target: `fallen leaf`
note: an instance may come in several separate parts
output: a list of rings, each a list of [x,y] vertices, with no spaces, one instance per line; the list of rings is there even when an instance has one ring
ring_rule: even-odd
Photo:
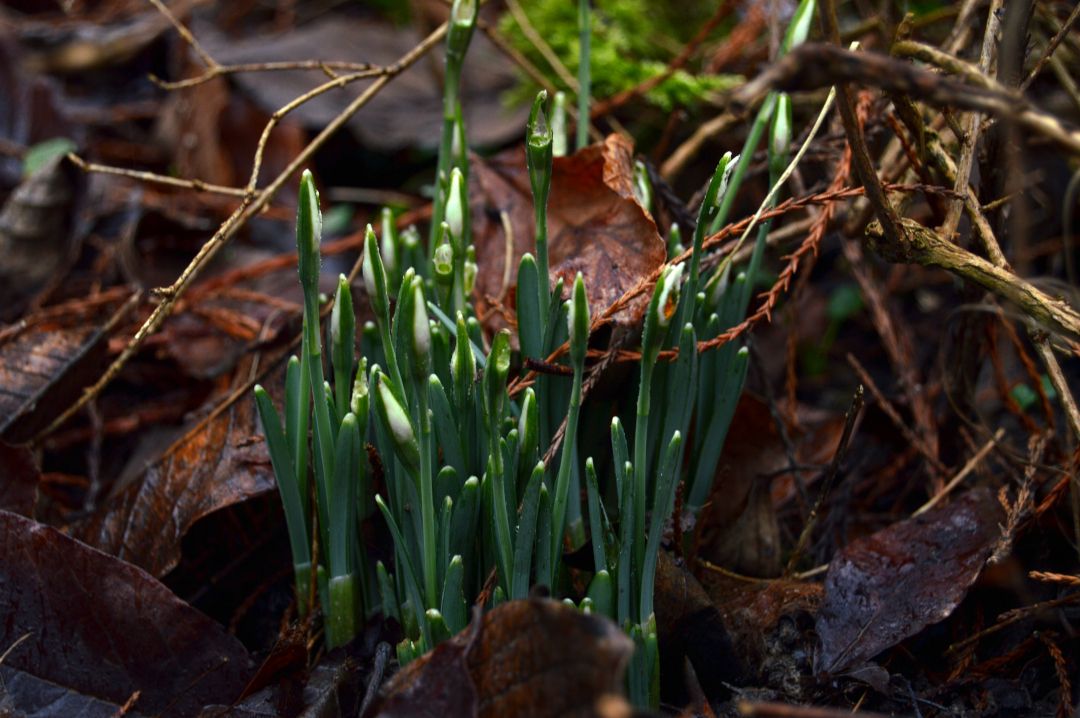
[[[779,575],[781,552],[779,528],[774,509],[778,504],[771,486],[789,476],[783,472],[790,466],[785,445],[767,403],[745,392],[740,399],[724,444],[713,485],[712,498],[699,519],[698,556],[737,573],[754,577],[773,577]],[[799,465],[825,464],[830,460],[839,440],[842,418],[828,418],[789,436]]]
[[[41,474],[29,449],[0,442],[0,510],[8,511],[25,516],[32,516],[36,502],[38,485]]]
[[[84,317],[53,323],[37,324],[29,317],[30,328],[14,334],[9,340],[0,340],[0,437],[14,444],[29,440],[71,402],[83,388],[95,380],[104,366],[107,330]]]
[[[405,717],[416,718],[442,718],[449,716],[474,717],[478,715],[478,699],[476,686],[469,672],[467,653],[475,637],[473,627],[441,644],[432,651],[409,664],[396,674],[387,686],[385,697],[373,715],[383,718]]]
[[[9,321],[18,316],[43,293],[48,291],[62,277],[74,259],[78,243],[75,231],[75,221],[82,179],[78,170],[62,156],[54,156],[16,188],[0,210],[0,254],[5,260],[0,266],[0,320]]]
[[[731,698],[730,686],[746,686],[751,674],[740,653],[736,652],[731,638],[720,613],[702,586],[680,561],[661,550],[655,582],[655,609],[661,657],[662,692],[668,701],[675,702],[673,693],[685,691],[685,681],[680,670],[685,659],[689,660],[697,678],[710,700],[721,701]]]
[[[29,149],[42,142],[57,138],[73,138],[78,144],[85,136],[85,129],[69,119],[60,84],[47,77],[28,71],[23,61],[23,51],[10,29],[11,25],[6,23],[4,29],[0,31],[0,140],[12,147]],[[24,161],[15,153],[1,153],[0,158],[0,186],[6,190],[15,185],[23,177]],[[9,2],[4,8],[10,8]]]
[[[17,712],[27,711],[43,699],[44,682],[69,705],[96,703],[124,704],[134,692],[141,693],[134,708],[140,713],[179,716],[193,715],[206,703],[228,703],[239,694],[252,669],[245,647],[221,627],[188,605],[144,571],[93,549],[51,528],[8,512],[0,513],[0,614],[6,618],[0,626],[0,645],[7,649],[25,634],[30,634],[6,656],[2,668],[5,688]]]
[[[623,135],[611,135],[602,143],[592,145],[568,157],[554,158],[548,214],[549,256],[551,279],[564,278],[567,287],[579,271],[584,275],[592,316],[597,316],[666,260],[666,250],[653,219],[633,196],[633,146]],[[481,315],[490,314],[491,298],[502,300],[515,283],[518,264],[523,253],[534,252],[534,210],[523,148],[519,147],[485,160],[474,158],[470,168],[470,190],[473,236],[479,267],[475,291]],[[614,319],[622,325],[637,325],[649,298],[642,296]],[[506,234],[500,216],[506,212],[513,234],[513,244],[508,253]],[[508,268],[510,281],[505,287],[503,280]]]
[[[108,718],[121,714],[121,706],[39,678],[27,673],[0,665],[0,677],[4,690],[0,695],[0,716],[77,716],[91,718]],[[139,712],[130,712],[126,715],[138,718]]]
[[[68,74],[88,74],[127,63],[139,56],[163,33],[170,29],[170,17],[147,7],[140,12],[106,12],[94,18],[71,20],[70,11],[65,8],[68,22],[41,20],[26,21],[18,25],[19,37],[26,50],[24,61],[26,67],[37,72],[63,75]],[[195,4],[194,0],[181,0],[170,5],[170,13],[173,17],[184,18]]]
[[[386,23],[337,15],[318,19],[289,32],[274,35],[256,34],[240,40],[209,23],[196,21],[193,28],[203,46],[219,63],[232,64],[321,59],[391,66],[422,39],[413,27],[397,28]],[[443,42],[431,54],[431,62],[422,61],[401,73],[348,122],[348,128],[363,145],[387,153],[417,147],[435,150],[442,132],[442,76],[431,70],[442,65]],[[481,32],[474,33],[463,69],[462,105],[470,146],[497,146],[520,134],[528,111],[520,106],[509,111],[501,100],[504,92],[514,86],[515,76],[501,54]],[[329,79],[318,70],[240,73],[229,80],[247,93],[264,112],[271,113]],[[288,117],[312,130],[321,130],[374,81],[364,79],[345,88],[316,97],[291,111]]]
[[[608,619],[582,613],[559,602],[538,598],[502,604],[475,620],[469,628],[412,663],[396,675],[388,685],[374,715],[446,718],[450,716],[511,716],[539,718],[545,716],[594,716],[596,703],[603,695],[620,692],[624,670],[634,648],[631,640]]]
[[[816,637],[810,629],[812,618],[821,604],[822,588],[819,583],[782,579],[752,581],[707,570],[701,572],[700,578],[713,604],[718,608],[729,631],[737,654],[754,668],[757,681],[779,691],[790,699],[802,695],[804,678],[811,670],[810,659],[816,649]]]
[[[980,573],[1000,534],[999,524],[1005,517],[989,489],[979,488],[968,492],[949,504],[852,542],[831,561],[825,583],[825,597],[815,625],[823,647],[816,660],[815,670],[833,674],[853,668],[951,614]]]
[[[181,539],[196,522],[217,510],[277,490],[252,396],[243,396],[216,416],[198,423],[168,449],[134,481],[110,497],[88,518],[70,528],[71,535],[103,551],[134,564],[161,578],[179,561]],[[264,383],[279,406],[284,373],[282,369],[269,375]]]

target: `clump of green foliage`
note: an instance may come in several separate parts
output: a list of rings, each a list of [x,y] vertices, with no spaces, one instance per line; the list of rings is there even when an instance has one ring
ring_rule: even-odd
[[[696,1],[671,3],[657,3],[646,0],[613,0],[597,4],[590,13],[591,45],[589,53],[591,69],[591,92],[594,97],[610,97],[665,71],[667,64],[714,9],[714,3]],[[571,73],[577,74],[581,57],[577,26],[578,4],[564,0],[531,0],[520,4],[530,21]],[[680,70],[646,94],[646,99],[665,113],[677,108],[696,105],[709,95],[729,89],[742,79],[736,76],[699,74]],[[498,29],[539,68],[548,68],[546,60],[526,36],[511,14],[505,13]],[[517,101],[537,90],[534,84],[523,79],[522,87],[510,99]],[[549,70],[548,74],[558,85],[558,76]]]
[[[722,156],[701,203],[688,263],[669,263],[660,275],[644,317],[638,390],[629,427],[617,416],[610,424],[610,448],[580,445],[579,424],[591,323],[585,280],[579,273],[569,290],[549,280],[547,217],[555,146],[566,144],[564,122],[548,122],[544,91],[533,102],[526,134],[526,158],[535,212],[534,246],[518,266],[516,300],[519,352],[513,353],[509,330],[485,337],[470,298],[477,270],[467,199],[468,154],[464,150],[457,77],[477,13],[474,1],[456,0],[448,40],[448,88],[437,182],[436,221],[426,252],[414,228],[399,232],[389,211],[383,211],[379,233],[367,226],[362,266],[363,284],[375,318],[357,331],[350,283],[341,276],[327,325],[328,360],[324,358],[318,287],[322,221],[311,173],[302,176],[297,219],[298,270],[305,297],[302,352],[287,364],[284,421],[261,386],[255,393],[289,528],[300,613],[312,611],[311,594],[321,607],[329,647],[342,645],[354,638],[364,618],[379,612],[397,619],[406,631],[397,656],[404,664],[466,626],[470,607],[487,595],[486,607],[527,596],[532,585],[548,586],[554,595],[619,622],[638,645],[628,673],[628,691],[635,704],[657,706],[659,698],[659,653],[654,604],[654,583],[663,533],[681,480],[686,484],[686,508],[694,512],[705,502],[747,370],[749,347],[734,342],[699,356],[697,339],[715,337],[744,317],[751,296],[747,276],[757,273],[768,225],[759,230],[748,270],[736,272],[727,260],[710,277],[700,276],[704,236],[725,219],[750,157],[769,128],[769,169],[775,183],[783,171],[791,138],[790,103],[782,93],[769,96],[759,113],[741,157]],[[507,381],[531,359],[544,359],[565,344],[570,377],[542,374],[520,394],[510,396]],[[369,562],[359,527],[377,509],[394,540],[393,565]],[[814,0],[802,0],[783,47],[788,48],[806,38]],[[591,540],[593,571],[572,571],[563,564],[564,549],[579,549]],[[384,493],[372,497],[367,444],[373,445],[381,463]],[[540,460],[566,423],[556,463]],[[646,204],[651,193],[646,176],[639,176],[638,192]],[[659,362],[661,350],[678,348],[677,361]],[[588,585],[583,596],[573,586]]]

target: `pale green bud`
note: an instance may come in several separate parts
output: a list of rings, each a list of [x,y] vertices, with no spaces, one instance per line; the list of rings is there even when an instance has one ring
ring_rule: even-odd
[[[418,471],[420,463],[419,447],[408,412],[404,408],[391,388],[385,375],[373,368],[373,379],[376,388],[374,393],[376,412],[391,436],[397,453],[402,462],[414,473]]]
[[[684,269],[683,262],[672,267],[666,268],[657,285],[658,298],[656,305],[654,319],[659,327],[666,328],[674,315],[678,305],[680,295],[682,274]]]
[[[428,314],[421,279],[417,278],[413,280],[413,306],[412,329],[413,347],[416,354],[427,356],[431,348],[431,334]]]
[[[390,276],[395,276],[399,262],[398,253],[398,240],[396,228],[390,208],[383,208],[381,214],[380,228],[381,234],[380,249],[386,273]]]
[[[478,272],[478,266],[476,261],[475,248],[471,245],[467,248],[466,255],[466,260],[464,264],[464,290],[466,294],[470,294],[474,290],[476,279]]]
[[[362,356],[360,360],[354,381],[350,401],[350,409],[352,413],[358,417],[366,417],[369,403],[369,382],[367,370],[367,357]]]
[[[452,235],[452,241],[460,245],[464,238],[465,199],[464,184],[464,178],[460,169],[455,167],[451,172],[448,194],[445,212],[445,218]]]
[[[319,246],[322,232],[322,217],[319,205],[319,198],[311,172],[306,169],[301,178],[298,202],[296,227],[298,258],[298,271],[301,283],[306,292],[317,292],[320,262]]]
[[[576,277],[568,309],[567,320],[571,362],[578,367],[583,366],[587,349],[590,327],[590,314],[583,276],[579,271]]]

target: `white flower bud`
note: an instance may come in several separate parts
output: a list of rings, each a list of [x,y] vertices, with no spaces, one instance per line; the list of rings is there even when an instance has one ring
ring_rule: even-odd
[[[448,196],[445,213],[445,218],[450,228],[453,238],[459,242],[463,241],[464,223],[464,189],[463,185],[464,179],[460,169],[454,168],[451,174]]]
[[[413,322],[413,337],[414,347],[417,354],[426,356],[431,349],[431,333],[425,298],[420,281],[413,282],[414,301]]]
[[[674,315],[678,305],[681,287],[681,281],[684,265],[680,263],[667,269],[661,277],[661,288],[656,308],[657,313],[655,319],[659,327],[666,328]]]

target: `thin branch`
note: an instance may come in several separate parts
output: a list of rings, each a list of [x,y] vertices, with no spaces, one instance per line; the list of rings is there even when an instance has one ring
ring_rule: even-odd
[[[670,182],[681,172],[690,161],[697,157],[701,148],[708,140],[725,131],[742,120],[741,115],[728,111],[720,114],[704,123],[666,159],[660,168],[660,173],[663,178]]]
[[[537,50],[560,79],[573,93],[577,94],[581,90],[577,80],[569,71],[555,52],[535,28],[524,11],[516,0],[505,0],[512,16],[526,38]]]
[[[167,6],[160,0],[149,0],[152,5],[170,22],[184,41],[188,43],[199,57],[205,66],[209,68],[214,68],[220,65],[202,46],[183,23],[181,23]]]
[[[897,57],[904,57],[918,60],[933,65],[961,78],[973,85],[1002,94],[1010,94],[1008,89],[993,78],[983,72],[975,65],[947,53],[935,47],[913,40],[902,40],[894,44],[892,50]]]
[[[152,183],[233,197],[245,198],[251,193],[246,189],[208,183],[198,179],[185,179],[144,171],[111,166],[88,162],[74,153],[68,153],[66,158],[85,172],[111,175],[124,177],[148,183]]]
[[[963,138],[961,154],[957,166],[954,189],[963,199],[951,201],[941,232],[947,238],[951,238],[956,230],[966,199],[970,192],[970,179],[974,156],[982,124],[982,115],[978,112],[972,112],[968,116]],[[1004,0],[991,0],[988,13],[978,70],[980,75],[988,76],[996,55],[996,39],[1000,24],[1000,10]],[[986,244],[988,255],[997,266],[1005,266],[1006,261],[996,242]]]
[[[347,71],[358,74],[368,73],[366,77],[374,77],[385,73],[385,68],[369,63],[362,63],[338,61],[304,60],[224,65],[217,64],[196,76],[177,81],[166,81],[151,73],[148,79],[163,90],[173,91],[193,87],[223,76],[235,74],[298,70],[319,70],[332,79],[339,77],[338,71]]]
[[[938,471],[943,474],[947,473],[947,469],[938,457],[932,452],[921,437],[910,429],[873,380],[865,368],[853,354],[848,353],[846,359],[859,378],[863,385],[867,387],[882,410],[905,439],[912,446]]]
[[[1053,55],[1059,45],[1069,32],[1080,16],[1080,3],[1077,3],[1068,17],[1061,27],[1048,44],[1042,55],[1028,76],[1020,85],[1020,91],[1026,91],[1034,80],[1039,74]]]
[[[854,168],[859,179],[889,241],[898,243],[902,237],[897,214],[888,201],[875,168],[870,159],[864,136],[856,115],[854,103],[847,82],[841,81],[836,84],[841,120],[851,149]],[[843,51],[839,46],[841,42],[835,0],[823,0],[820,10],[820,18],[826,37],[832,44],[823,46],[827,51]],[[859,61],[864,53],[847,52],[845,56]],[[796,51],[785,56],[785,61],[798,56]],[[795,50],[802,50],[807,46],[803,45]]]
[[[689,249],[660,265],[649,274],[642,278],[592,321],[590,332],[595,332],[601,327],[613,322],[616,315],[628,308],[633,301],[651,291],[660,275],[667,267],[687,260],[692,254],[693,249]],[[798,198],[789,198],[761,215],[759,221],[771,219],[812,206],[824,205],[863,196],[865,191],[860,187],[848,187],[838,190],[830,190]],[[741,234],[751,221],[749,217],[729,225],[703,240],[702,251],[712,250],[730,241],[730,246],[725,248],[728,252],[735,243],[733,238]],[[753,326],[749,319],[712,339],[698,342],[696,351],[701,352],[717,348],[733,340]],[[921,185],[889,185],[885,188],[891,192],[934,192],[950,195],[950,189]],[[515,396],[532,383],[536,373],[531,372],[510,384],[510,395]],[[618,351],[618,361],[640,361],[640,353],[631,351]],[[568,351],[568,344],[564,343],[547,357],[545,361],[554,362]],[[678,349],[661,351],[659,357],[667,362],[678,356]],[[607,353],[590,351],[590,358],[602,358]]]
[[[497,49],[505,55],[528,75],[531,80],[548,91],[549,95],[553,96],[559,90],[530,60],[511,45],[488,23],[481,19],[477,23],[478,28],[485,34]],[[579,120],[576,106],[571,103],[565,107],[568,116],[576,122]],[[595,141],[603,140],[603,134],[594,126],[590,123],[590,136]]]
[[[312,156],[329,138],[346,124],[351,117],[371,100],[387,83],[430,51],[446,35],[447,27],[445,23],[407,53],[352,102],[314,138],[272,182],[256,194],[245,195],[239,206],[202,247],[173,284],[156,292],[162,300],[98,381],[83,391],[82,396],[48,425],[34,440],[38,440],[53,432],[99,395],[135,354],[150,335],[156,332],[171,313],[177,301],[201,270],[247,221],[259,213],[277,192]],[[261,162],[261,155],[255,157],[255,167],[249,189],[253,189],[258,167]],[[264,152],[265,144],[260,143],[257,153]]]
[[[1016,305],[1030,317],[1049,330],[1074,339],[1080,339],[1080,314],[1064,300],[1050,296],[1030,283],[1007,270],[949,242],[934,231],[912,220],[904,218],[901,222],[906,235],[899,245],[887,240],[883,243],[881,228],[874,224],[867,228],[867,237],[876,252],[888,261],[913,263],[942,268],[979,285]]]
[[[925,513],[934,507],[944,498],[974,470],[1004,436],[1004,429],[999,428],[991,439],[974,455],[965,464],[957,474],[938,492],[929,500],[913,513],[912,518]]]
[[[856,422],[862,410],[864,401],[864,388],[860,384],[856,390],[846,415],[843,430],[838,445],[819,489],[818,495],[802,530],[784,571],[785,578],[791,576],[809,541],[821,510],[834,485],[854,431]]]
[[[1075,152],[1080,152],[1080,131],[1065,127],[1055,117],[1034,108],[1019,94],[961,82],[886,56],[869,53],[854,53],[829,45],[809,43],[796,48],[732,94],[729,98],[735,107],[748,107],[761,99],[771,90],[804,91],[817,89],[845,82],[854,82],[910,95],[935,105],[957,107],[1011,119]]]

